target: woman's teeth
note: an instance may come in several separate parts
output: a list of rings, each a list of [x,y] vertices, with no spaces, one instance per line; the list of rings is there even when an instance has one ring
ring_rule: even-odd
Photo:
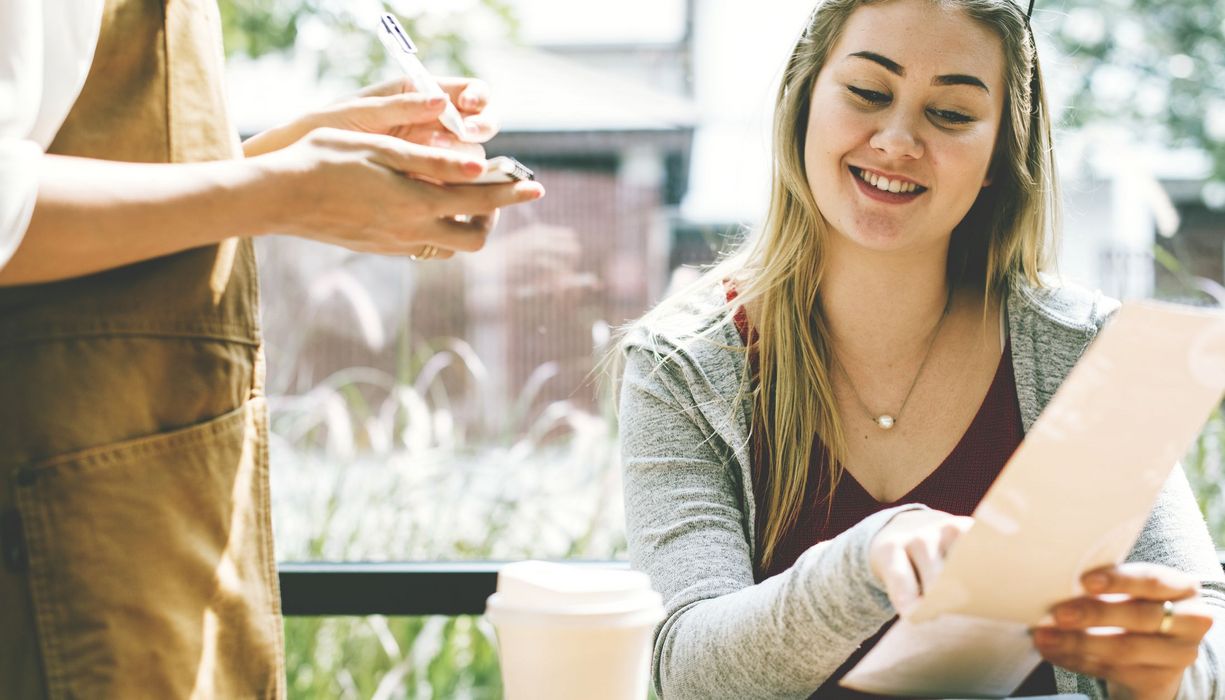
[[[861,179],[880,190],[895,193],[913,193],[919,190],[924,189],[912,183],[908,183],[895,180],[891,180],[857,168],[852,168],[853,173]]]

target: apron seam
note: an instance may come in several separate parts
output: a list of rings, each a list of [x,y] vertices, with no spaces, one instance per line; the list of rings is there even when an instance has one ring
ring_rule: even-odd
[[[117,442],[67,453],[32,462],[16,470],[19,475],[32,475],[36,480],[45,474],[67,464],[77,464],[83,468],[81,473],[88,473],[111,466],[116,459],[126,459],[133,456],[150,457],[175,449],[192,446],[234,431],[232,423],[246,411],[249,401],[236,408],[198,423]]]
[[[31,334],[13,336],[5,333],[9,338],[0,342],[0,348],[14,347],[25,344],[34,344],[46,342],[61,342],[87,338],[91,339],[108,338],[143,338],[166,339],[205,340],[235,343],[255,347],[262,345],[262,339],[257,334],[253,335],[240,332],[248,326],[236,325],[231,327],[237,333],[198,331],[101,329],[95,330],[70,330],[45,332],[37,335]]]
[[[15,493],[18,507],[36,518],[39,532],[29,527],[25,528],[29,566],[27,573],[30,578],[29,592],[38,633],[38,643],[41,653],[42,672],[48,698],[53,699],[65,696],[67,690],[64,686],[62,655],[60,648],[59,636],[56,631],[62,622],[48,599],[50,584],[47,576],[49,565],[45,560],[45,546],[41,539],[41,530],[46,528],[43,514],[35,508],[34,498],[27,489],[22,488]]]
[[[243,264],[248,268],[247,275],[254,282],[247,287],[248,309],[261,309],[261,291],[259,281],[259,274],[258,257],[253,238],[245,238],[240,241],[240,245],[246,247],[248,254],[243,256]],[[257,312],[251,320],[256,335],[262,338],[261,317]]]
[[[259,479],[261,494],[261,527],[264,531],[262,546],[265,558],[265,571],[268,578],[269,609],[273,638],[277,640],[276,648],[278,672],[273,679],[272,698],[282,698],[285,694],[285,683],[286,653],[283,639],[284,631],[283,617],[279,607],[280,595],[278,569],[275,557],[274,536],[271,519],[270,464],[270,454],[268,430],[268,407],[266,399],[261,399],[254,412],[259,453]]]
[[[168,0],[159,3],[161,17],[160,42],[160,57],[163,63],[162,78],[165,98],[162,104],[161,115],[165,126],[164,163],[176,163],[173,146],[174,138],[172,132],[173,120],[171,112],[174,98],[172,68],[173,63],[171,55],[170,34],[170,18],[167,4]]]

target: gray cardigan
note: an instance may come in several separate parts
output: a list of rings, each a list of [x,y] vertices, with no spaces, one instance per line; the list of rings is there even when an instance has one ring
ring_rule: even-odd
[[[745,354],[736,327],[718,312],[723,290],[713,290],[708,298],[695,298],[682,313],[632,328],[624,343],[626,358],[620,413],[628,544],[633,566],[647,573],[665,600],[666,616],[656,631],[652,666],[655,689],[663,700],[808,697],[864,641],[895,615],[881,584],[870,571],[866,551],[871,538],[892,515],[911,506],[896,507],[874,514],[835,538],[811,547],[785,572],[754,585],[755,510],[748,444],[749,402],[738,398]],[[1016,387],[1026,431],[1118,303],[1073,287],[1041,290],[1015,283],[1005,301]],[[1225,618],[1225,583],[1209,534],[1181,468],[1175,468],[1129,558],[1160,563],[1196,574],[1203,581],[1204,596],[1220,618]],[[1203,642],[1197,663],[1185,674],[1179,700],[1225,700],[1225,624],[1217,623]],[[1056,667],[1058,691],[1104,698],[1103,689],[1092,679]]]

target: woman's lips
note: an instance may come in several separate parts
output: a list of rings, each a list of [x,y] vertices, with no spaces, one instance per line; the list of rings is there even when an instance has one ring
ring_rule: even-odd
[[[895,193],[879,189],[865,181],[855,172],[855,168],[848,166],[848,173],[861,191],[870,198],[881,202],[893,204],[906,204],[914,201],[927,192],[925,187],[909,193]]]

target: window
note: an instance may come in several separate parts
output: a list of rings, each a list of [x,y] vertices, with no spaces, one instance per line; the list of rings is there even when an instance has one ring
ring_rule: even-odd
[[[777,2],[766,13],[752,3],[652,0],[602,4],[533,0],[331,5],[287,2],[271,9],[241,0],[224,1],[234,114],[241,131],[252,134],[388,72],[365,29],[382,7],[416,13],[403,17],[437,74],[470,71],[493,85],[504,122],[488,153],[513,155],[534,169],[549,195],[538,203],[507,210],[484,251],[443,262],[380,258],[284,237],[259,240],[273,433],[274,516],[280,561],[450,561],[536,558],[623,559],[625,554],[613,399],[594,373],[618,327],[657,303],[681,270],[705,264],[758,220],[768,191],[770,109],[782,64],[813,2]],[[1177,62],[1154,50],[1167,15],[1146,30],[1137,4],[1106,16],[1090,2],[1075,1],[1067,18],[1038,6],[1034,21],[1054,106],[1064,125],[1056,135],[1068,214],[1061,268],[1067,276],[1118,296],[1159,295],[1206,303],[1209,299],[1188,273],[1222,284],[1224,135],[1212,124],[1225,96],[1207,89],[1210,49],[1190,46]],[[476,617],[289,618],[290,693],[298,697],[496,697],[499,679],[488,627]],[[1186,463],[1219,543],[1225,535],[1225,504],[1220,491],[1225,424],[1218,413]],[[1199,80],[1210,117],[1204,130],[1177,120],[1198,112],[1179,107],[1167,121],[1147,107],[1131,122],[1093,104],[1183,104],[1189,82]],[[1180,151],[1181,128],[1202,140]],[[1119,97],[1131,85],[1143,99]]]

